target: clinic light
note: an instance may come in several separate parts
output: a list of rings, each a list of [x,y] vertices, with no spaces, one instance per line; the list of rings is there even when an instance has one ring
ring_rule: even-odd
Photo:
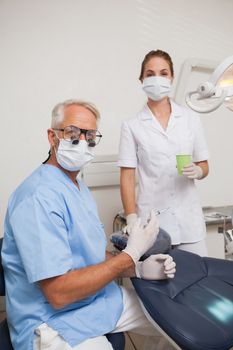
[[[227,324],[232,318],[233,320],[233,303],[232,301],[225,298],[220,299],[222,300],[218,300],[212,303],[207,308],[210,313],[217,319],[221,322]]]
[[[206,113],[211,112],[215,110],[223,103],[231,110],[233,111],[233,56],[230,56],[223,61],[214,71],[207,82],[202,83],[198,86],[197,90],[193,91],[187,93],[185,99],[188,106],[192,109],[200,113]],[[194,95],[196,99],[194,104],[192,98]],[[197,101],[201,101],[205,104],[198,104]]]

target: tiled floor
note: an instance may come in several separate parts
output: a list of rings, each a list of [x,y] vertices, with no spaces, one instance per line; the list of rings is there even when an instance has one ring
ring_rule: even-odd
[[[135,350],[135,348],[128,334],[125,334],[126,345],[125,346],[125,350]],[[138,348],[136,348],[136,349],[140,349]]]
[[[144,347],[146,339],[144,336],[136,335],[138,334],[129,333],[125,333],[126,344],[125,349],[126,350],[142,350],[146,349]]]

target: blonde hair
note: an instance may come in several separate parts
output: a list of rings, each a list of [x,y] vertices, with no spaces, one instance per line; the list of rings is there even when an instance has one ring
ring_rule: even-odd
[[[64,111],[65,107],[73,105],[82,106],[84,107],[93,113],[97,121],[100,119],[100,114],[96,107],[92,103],[85,101],[74,99],[71,99],[67,100],[63,101],[65,102],[59,103],[54,107],[52,111],[52,115],[51,128],[55,128],[59,127],[64,118]]]

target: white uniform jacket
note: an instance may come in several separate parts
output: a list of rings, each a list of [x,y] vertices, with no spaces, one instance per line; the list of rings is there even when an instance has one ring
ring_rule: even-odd
[[[122,125],[118,165],[122,167],[137,168],[138,174],[138,183],[137,210],[140,217],[147,217],[152,208],[159,209],[170,207],[169,210],[160,215],[159,219],[161,227],[167,231],[171,236],[172,240],[172,244],[189,243],[200,241],[204,238],[206,232],[203,214],[194,181],[182,175],[178,175],[176,167],[176,154],[192,154],[192,162],[207,160],[209,156],[205,139],[199,116],[195,113],[185,107],[181,107],[171,101],[172,110],[168,125],[165,131],[146,104],[142,110],[135,118],[125,121]]]

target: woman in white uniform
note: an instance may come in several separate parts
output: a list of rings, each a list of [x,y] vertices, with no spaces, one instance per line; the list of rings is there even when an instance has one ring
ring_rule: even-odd
[[[202,210],[195,185],[195,180],[200,180],[208,176],[208,151],[201,123],[198,115],[187,108],[179,106],[168,97],[170,92],[174,75],[171,57],[164,51],[159,50],[149,52],[142,62],[140,78],[142,87],[148,98],[147,103],[135,118],[125,121],[122,126],[118,164],[121,168],[121,195],[127,222],[126,230],[129,232],[138,215],[146,220],[152,208],[159,209],[170,207],[167,211],[160,215],[160,226],[170,234],[173,246],[178,248],[196,253],[202,256],[207,256],[205,241],[206,230]],[[191,164],[183,168],[183,174],[179,176],[176,166],[176,154],[189,154],[193,157]],[[136,181],[136,169],[138,174],[138,189],[137,198],[135,193]]]

